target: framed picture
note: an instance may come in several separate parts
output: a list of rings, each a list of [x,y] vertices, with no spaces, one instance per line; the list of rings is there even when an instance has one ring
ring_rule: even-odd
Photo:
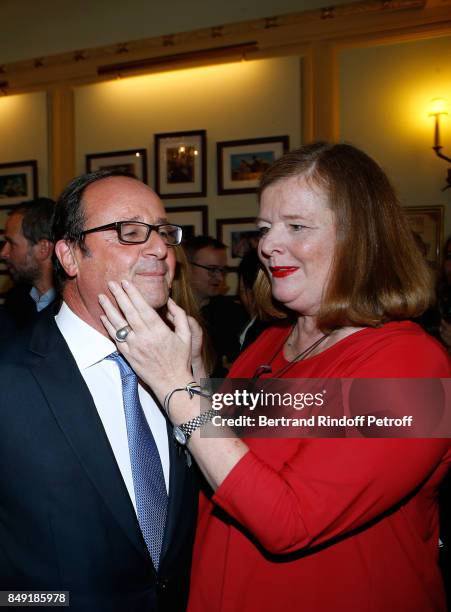
[[[259,232],[256,227],[255,218],[251,217],[244,218],[217,219],[216,226],[217,239],[227,245],[227,254],[228,266],[233,267],[238,266],[243,256],[251,249],[257,247],[259,238]]]
[[[155,134],[155,172],[156,192],[163,198],[202,197],[206,196],[206,130],[167,133]]]
[[[405,207],[404,210],[407,216],[410,226],[419,246],[424,252],[426,260],[435,267],[439,268],[441,259],[441,247],[443,236],[444,207],[438,206],[416,207]]]
[[[259,180],[264,171],[289,148],[289,136],[277,136],[273,137],[223,142],[217,142],[217,164],[218,194],[222,195],[244,193],[253,193],[257,191]]]
[[[9,206],[38,197],[38,186],[37,163],[36,159],[28,161],[14,162],[0,164],[0,207]]]
[[[176,207],[166,207],[166,212],[168,220],[172,223],[181,225],[183,229],[183,241],[184,241],[194,236],[203,235],[208,235],[208,206],[204,205],[198,206]]]
[[[135,149],[129,150],[111,152],[97,153],[86,155],[86,168],[87,172],[91,172],[102,169],[107,169],[123,171],[130,174],[147,184],[147,153],[146,149]]]

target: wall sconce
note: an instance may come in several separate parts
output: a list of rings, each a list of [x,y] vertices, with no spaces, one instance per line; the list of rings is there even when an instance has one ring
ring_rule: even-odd
[[[443,147],[440,140],[440,116],[448,114],[447,108],[448,104],[446,99],[441,98],[431,100],[429,116],[434,116],[434,146],[432,147],[438,157],[451,163],[451,158],[444,155],[441,151]],[[451,187],[451,168],[449,168],[447,175],[447,185],[441,190],[443,191]]]

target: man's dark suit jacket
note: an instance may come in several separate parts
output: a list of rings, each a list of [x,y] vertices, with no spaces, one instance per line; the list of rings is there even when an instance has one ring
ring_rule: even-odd
[[[16,329],[21,329],[37,320],[38,312],[36,308],[36,304],[30,295],[31,286],[22,284],[19,284],[14,286],[6,293],[4,301],[4,307],[16,325]]]
[[[8,339],[12,337],[16,332],[16,326],[14,321],[8,312],[3,305],[0,305],[0,342]]]
[[[60,299],[56,297],[53,302],[38,312],[35,302],[30,295],[30,291],[31,287],[28,285],[18,284],[8,291],[0,308],[0,341],[7,340],[16,335],[18,331],[35,323],[48,309],[53,308],[56,303],[60,304]]]
[[[133,506],[89,391],[54,320],[51,310],[32,329],[24,331],[0,353],[0,590],[70,590],[71,612],[150,612],[154,610],[182,611],[186,604],[197,503],[194,467],[188,469],[184,453],[179,453],[170,437],[170,485],[168,514],[159,571],[155,571],[141,533]]]

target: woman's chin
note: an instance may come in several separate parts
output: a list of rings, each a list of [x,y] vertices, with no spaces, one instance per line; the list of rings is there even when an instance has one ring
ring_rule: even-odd
[[[301,312],[297,304],[296,300],[284,299],[277,298],[276,296],[273,296],[277,302],[287,309],[293,311],[296,315],[301,314]]]
[[[316,316],[319,310],[320,305],[304,301],[306,300],[301,299],[299,295],[296,296],[273,292],[273,296],[275,300],[276,300],[284,306],[299,315],[312,316]]]
[[[272,292],[273,298],[285,306],[291,308],[290,304],[295,303],[299,298],[299,293],[295,293],[290,291],[283,290],[279,290],[273,287],[273,291]]]

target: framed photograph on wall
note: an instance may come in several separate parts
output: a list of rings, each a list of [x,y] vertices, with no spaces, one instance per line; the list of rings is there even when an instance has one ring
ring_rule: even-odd
[[[217,142],[217,166],[218,194],[223,195],[245,193],[253,193],[257,191],[259,180],[264,171],[289,148],[289,136],[276,136],[272,137],[222,142]]]
[[[246,217],[242,218],[216,219],[216,229],[217,239],[224,243],[227,247],[227,263],[229,267],[234,267],[238,266],[243,256],[251,249],[257,247],[259,238],[259,232],[256,227],[255,218],[251,217]]]
[[[443,237],[443,228],[444,210],[443,206],[438,206],[414,207],[404,207],[410,226],[419,246],[423,251],[427,261],[435,267],[439,268],[441,260],[441,248]]]
[[[28,160],[30,161],[12,162],[0,164],[0,207],[9,206],[25,201],[33,199],[38,197],[38,185],[37,160]]]
[[[145,183],[147,183],[147,153],[146,149],[134,149],[130,150],[108,152],[89,154],[86,155],[86,172],[92,172],[101,169],[108,169],[124,171],[134,176]]]
[[[199,205],[201,206],[174,207],[166,206],[166,216],[170,222],[182,226],[183,230],[183,241],[184,241],[194,236],[203,235],[208,235],[208,205]]]
[[[156,192],[163,198],[204,197],[206,193],[206,130],[199,130],[174,133],[165,133],[155,134],[155,178]]]

